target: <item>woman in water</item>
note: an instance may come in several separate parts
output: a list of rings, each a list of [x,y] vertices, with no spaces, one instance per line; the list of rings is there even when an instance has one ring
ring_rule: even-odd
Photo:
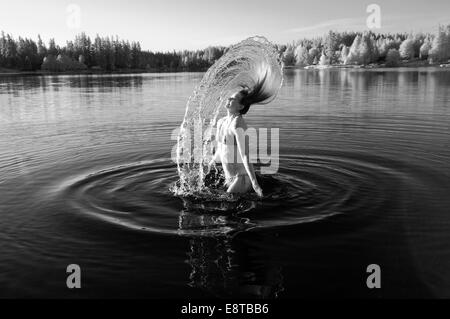
[[[246,193],[252,188],[261,198],[263,195],[262,190],[257,181],[253,166],[250,162],[248,148],[245,144],[245,133],[247,126],[242,116],[247,113],[251,105],[267,99],[268,96],[263,92],[262,87],[263,81],[251,92],[245,88],[233,94],[229,97],[226,105],[227,111],[227,116],[220,119],[217,124],[217,129],[216,136],[217,146],[216,151],[208,166],[208,172],[216,161],[220,160],[223,168],[228,193]],[[238,155],[236,161],[234,154]]]

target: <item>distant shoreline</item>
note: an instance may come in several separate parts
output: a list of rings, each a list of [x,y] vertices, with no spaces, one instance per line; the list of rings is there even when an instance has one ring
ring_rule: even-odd
[[[114,75],[121,74],[131,74],[154,73],[172,73],[195,72],[205,72],[208,70],[159,70],[137,69],[124,69],[112,71],[94,70],[66,71],[55,72],[49,71],[23,71],[11,69],[0,69],[0,77],[23,76],[69,75],[103,75],[110,74]],[[405,63],[391,68],[381,64],[359,65],[324,65],[296,66],[285,66],[284,69],[303,69],[307,70],[328,69],[363,69],[386,68],[393,69],[404,68],[425,67],[434,68],[439,67],[450,70],[450,63],[445,64]]]
[[[385,68],[394,69],[403,68],[407,68],[428,67],[432,68],[440,67],[444,69],[450,69],[450,63],[429,63],[425,61],[422,62],[412,61],[410,62],[405,62],[400,64],[396,66],[387,66],[384,64],[375,64],[377,63],[366,65],[344,65],[340,64],[328,65],[319,65],[297,66],[285,66],[285,69],[307,69],[305,70],[314,69],[364,69]]]
[[[58,75],[94,75],[117,74],[131,74],[154,73],[172,73],[195,72],[206,72],[206,70],[198,69],[200,70],[166,70],[138,69],[123,69],[111,71],[99,70],[85,70],[63,71],[43,71],[39,70],[35,71],[25,71],[10,69],[0,69],[0,77],[19,76],[35,76]]]

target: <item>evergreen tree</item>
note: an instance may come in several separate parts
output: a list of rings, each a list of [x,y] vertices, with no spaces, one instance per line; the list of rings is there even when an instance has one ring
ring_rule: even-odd
[[[338,62],[338,57],[335,52],[339,50],[339,39],[338,34],[332,31],[329,31],[329,32],[325,39],[324,43],[325,53],[329,60],[329,63],[333,64]]]
[[[322,54],[319,61],[319,65],[323,66],[327,65],[330,65],[330,61],[329,57],[326,56],[325,52],[322,52]]]
[[[400,63],[400,54],[398,50],[394,49],[390,49],[387,54],[386,61],[386,66],[391,67],[395,67],[399,65]]]
[[[445,62],[449,59],[450,55],[450,31],[446,32],[444,28],[440,26],[438,31],[433,40],[431,50],[429,51],[429,55],[432,62]]]
[[[304,46],[301,44],[297,46],[294,53],[295,57],[296,65],[299,66],[304,66],[312,64],[312,60],[309,54],[309,50]]]
[[[362,60],[360,54],[360,48],[362,41],[362,36],[358,34],[354,39],[354,40],[350,48],[348,53],[347,58],[344,62],[344,64],[361,64]]]
[[[132,43],[131,54],[131,67],[136,69],[139,68],[140,68],[140,56],[141,48],[139,42],[134,42]]]
[[[341,50],[340,58],[339,61],[341,64],[345,64],[345,60],[346,61],[349,54],[349,47],[344,44]]]
[[[282,57],[283,61],[286,66],[291,66],[295,64],[295,60],[294,49],[292,45],[288,46]]]
[[[56,56],[58,55],[59,51],[55,43],[55,41],[53,38],[49,40],[49,44],[47,52],[49,55]]]
[[[429,57],[429,53],[432,47],[431,42],[429,38],[426,38],[424,42],[420,48],[420,52],[419,55],[420,59],[426,59]]]
[[[40,35],[38,35],[37,49],[37,53],[40,61],[42,62],[43,58],[47,55],[47,48],[45,46],[44,42],[42,40]]]
[[[399,49],[399,52],[402,59],[407,59],[409,60],[414,58],[415,54],[414,44],[414,40],[412,38],[408,38],[402,42]]]
[[[309,57],[312,62],[313,65],[317,65],[321,53],[320,52],[318,49],[313,47],[314,48],[309,49],[308,53]]]

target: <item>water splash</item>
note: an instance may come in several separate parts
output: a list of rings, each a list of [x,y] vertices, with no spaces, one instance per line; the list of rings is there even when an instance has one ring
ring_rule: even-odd
[[[221,109],[227,102],[227,97],[246,86],[250,91],[259,83],[263,83],[262,90],[269,98],[258,104],[267,104],[273,100],[281,87],[283,80],[283,67],[280,55],[275,46],[263,37],[258,36],[249,38],[233,46],[207,71],[202,80],[188,100],[185,116],[180,128],[177,149],[177,162],[179,181],[173,190],[177,195],[208,193],[209,189],[205,185],[206,165],[212,156],[213,146],[213,129]]]

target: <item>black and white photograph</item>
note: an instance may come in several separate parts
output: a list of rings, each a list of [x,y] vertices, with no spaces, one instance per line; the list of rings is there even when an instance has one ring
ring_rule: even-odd
[[[170,307],[177,318],[255,317],[276,313],[273,303],[284,300],[363,299],[450,299],[450,2],[446,0],[405,1],[209,0],[58,0],[0,0],[0,299],[134,299],[178,301]]]

